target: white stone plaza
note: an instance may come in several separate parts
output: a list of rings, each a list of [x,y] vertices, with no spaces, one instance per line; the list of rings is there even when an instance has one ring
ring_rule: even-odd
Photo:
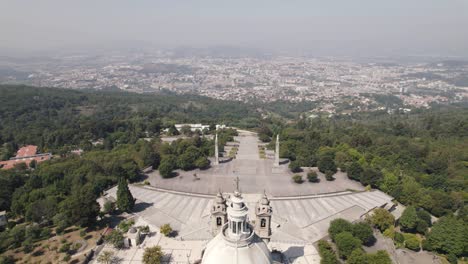
[[[157,172],[148,175],[151,185],[131,185],[130,189],[137,202],[132,217],[136,219],[137,225],[149,225],[152,231],[158,231],[155,236],[146,237],[142,245],[115,252],[122,263],[141,263],[144,247],[159,245],[167,255],[164,263],[195,263],[202,260],[202,252],[208,248],[219,248],[219,245],[206,247],[220,232],[213,232],[214,216],[218,222],[218,227],[231,228],[232,214],[222,221],[217,219],[218,215],[223,216],[219,201],[223,197],[228,205],[240,204],[247,209],[242,231],[246,232],[255,226],[255,233],[267,242],[268,252],[281,252],[282,259],[272,254],[273,261],[264,263],[320,263],[320,258],[313,243],[326,236],[330,221],[337,218],[342,218],[352,221],[360,220],[371,210],[378,207],[389,208],[393,206],[392,198],[379,190],[366,191],[359,183],[349,180],[344,173],[337,173],[334,181],[328,181],[319,173],[320,182],[299,184],[292,182],[290,173],[286,165],[276,159],[260,159],[258,147],[258,139],[254,133],[242,132],[234,139],[238,142],[239,148],[235,159],[225,162],[221,158],[218,165],[214,164],[210,169],[203,171],[198,170],[189,172],[178,171],[179,176],[169,179],[162,179]],[[177,231],[177,236],[170,238],[163,237],[159,232],[159,227],[168,223]],[[261,218],[259,206],[266,198],[272,214],[266,213],[266,221]],[[117,187],[107,190],[106,196],[116,198]],[[264,232],[259,229],[260,219],[263,227],[269,228]],[[218,237],[214,240],[230,241],[231,237],[222,239]],[[221,196],[215,196],[220,191],[226,192]],[[193,180],[195,172],[200,180]],[[115,250],[107,246],[106,250]],[[219,215],[215,210],[221,210]],[[306,168],[305,173],[311,168]]]

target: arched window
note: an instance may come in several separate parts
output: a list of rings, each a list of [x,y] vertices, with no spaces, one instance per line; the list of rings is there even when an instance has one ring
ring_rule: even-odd
[[[262,218],[261,221],[261,225],[259,225],[263,228],[266,227],[266,219]]]
[[[216,222],[217,220],[217,226],[221,226],[222,225],[222,221],[221,217],[217,217]]]

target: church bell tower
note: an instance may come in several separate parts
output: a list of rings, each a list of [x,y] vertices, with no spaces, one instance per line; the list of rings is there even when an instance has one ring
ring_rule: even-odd
[[[272,207],[270,206],[270,202],[266,195],[266,193],[264,193],[261,199],[258,201],[255,212],[256,214],[255,231],[258,236],[267,241],[269,241],[271,234],[271,225]]]
[[[227,221],[227,211],[226,200],[223,196],[221,192],[219,192],[216,197],[213,203],[213,205],[211,209],[211,230],[213,235],[216,236],[222,229],[222,228]]]

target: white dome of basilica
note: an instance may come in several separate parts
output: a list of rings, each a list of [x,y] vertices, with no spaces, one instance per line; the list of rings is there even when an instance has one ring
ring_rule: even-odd
[[[248,210],[239,192],[236,192],[231,199],[227,210],[228,222],[222,228],[215,238],[208,243],[204,252],[202,260],[202,264],[236,264],[240,263],[245,264],[269,264],[273,262],[270,252],[266,244],[254,231],[254,227],[248,223]]]

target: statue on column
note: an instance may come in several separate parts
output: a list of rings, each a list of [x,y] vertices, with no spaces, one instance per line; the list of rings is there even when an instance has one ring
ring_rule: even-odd
[[[215,158],[214,165],[218,165],[219,163],[219,156],[218,141],[218,136],[216,132],[215,139]]]
[[[274,166],[277,167],[279,166],[279,135],[277,135],[276,141],[275,156]]]

